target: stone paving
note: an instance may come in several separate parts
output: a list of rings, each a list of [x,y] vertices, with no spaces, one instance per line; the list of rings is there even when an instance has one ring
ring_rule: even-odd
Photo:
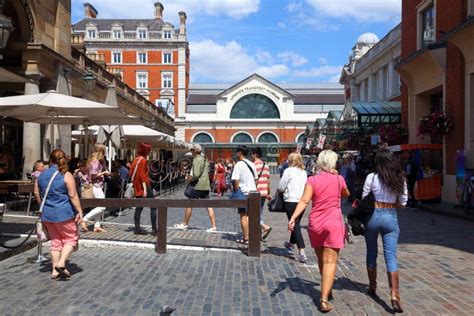
[[[282,244],[288,236],[286,215],[265,213],[267,221],[274,229],[264,244],[261,258],[252,258],[232,249],[205,248],[201,251],[169,249],[166,255],[158,255],[151,249],[109,247],[105,248],[82,248],[71,257],[70,267],[74,275],[70,281],[49,281],[49,267],[47,263],[41,266],[27,263],[25,259],[35,254],[32,250],[0,262],[0,315],[84,315],[89,314],[156,315],[165,303],[176,307],[175,315],[309,315],[318,314],[317,307],[320,279],[314,252],[308,248],[309,264],[301,264],[285,253]],[[473,315],[474,304],[474,222],[435,215],[418,210],[399,210],[399,222],[401,229],[399,251],[401,294],[406,315]],[[357,238],[342,251],[334,289],[334,315],[382,315],[390,313],[387,281],[383,258],[379,256],[378,290],[379,298],[375,300],[366,296],[365,246],[363,238]],[[225,239],[224,234],[209,234],[203,231],[210,226],[206,211],[196,209],[191,221],[192,231],[169,231],[168,238],[201,239],[211,244]],[[216,210],[219,230],[233,236],[238,230],[237,214],[232,210]],[[110,220],[106,227],[118,227],[126,233],[131,215]],[[183,210],[169,211],[168,226],[181,221]],[[145,214],[141,216],[147,224],[150,218]],[[306,225],[302,231],[307,242]],[[307,225],[307,213],[302,223]],[[380,243],[379,254],[383,253]],[[233,242],[227,239],[226,245]]]

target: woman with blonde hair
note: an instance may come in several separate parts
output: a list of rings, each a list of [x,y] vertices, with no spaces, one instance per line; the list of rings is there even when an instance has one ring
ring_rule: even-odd
[[[278,185],[278,192],[283,193],[284,207],[289,220],[293,217],[295,210],[304,190],[305,184],[307,180],[307,174],[305,170],[302,158],[299,153],[294,152],[289,155],[288,159],[289,163],[289,167],[285,169]],[[294,228],[291,232],[290,240],[283,243],[289,254],[294,254],[294,246],[296,243],[299,253],[296,258],[299,262],[306,263],[308,259],[307,258],[304,251],[305,245],[303,237],[301,233],[300,222],[304,213],[304,209],[299,215],[294,217]]]
[[[68,172],[68,164],[64,151],[57,149],[50,154],[50,167],[39,175],[34,186],[34,192],[36,199],[39,204],[43,203],[41,218],[48,231],[51,242],[50,250],[52,266],[51,279],[66,278],[72,276],[66,267],[66,262],[76,246],[78,241],[78,237],[77,224],[82,222],[82,208],[77,193],[75,180],[70,172]]]
[[[295,229],[296,220],[305,210],[310,201],[312,201],[312,207],[309,216],[308,233],[311,245],[315,250],[318,260],[318,265],[322,280],[321,285],[320,311],[325,313],[330,311],[334,308],[328,303],[328,299],[332,299],[332,288],[334,281],[339,252],[344,246],[346,231],[341,209],[341,198],[346,197],[350,195],[343,177],[339,176],[335,168],[339,156],[333,150],[324,150],[319,154],[317,162],[318,173],[308,179],[302,196],[289,222],[288,226],[289,232]]]
[[[99,199],[106,198],[103,190],[104,186],[104,176],[110,174],[110,172],[104,169],[106,165],[105,158],[105,153],[106,147],[102,144],[96,144],[93,151],[89,157],[86,164],[87,170],[87,179],[88,183],[93,185],[93,192],[94,198]],[[101,222],[97,219],[102,216],[103,212],[105,211],[105,207],[96,207],[89,212],[84,218],[84,220],[81,224],[82,230],[86,232],[89,230],[86,223],[89,220],[94,220],[94,232],[106,232],[101,226]]]

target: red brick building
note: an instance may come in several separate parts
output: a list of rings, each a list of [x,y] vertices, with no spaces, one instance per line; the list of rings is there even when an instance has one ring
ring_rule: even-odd
[[[456,198],[456,152],[465,148],[467,158],[466,163],[468,168],[474,168],[474,130],[470,130],[474,116],[473,106],[474,96],[474,0],[403,0],[402,9],[402,44],[401,61],[397,67],[402,79],[402,120],[409,130],[409,143],[443,142],[443,200],[455,202]],[[433,112],[444,112],[454,121],[454,128],[440,140],[422,139],[416,134],[420,118]]]
[[[189,48],[186,31],[186,16],[185,12],[179,12],[180,22],[179,30],[170,23],[163,21],[163,5],[159,2],[154,3],[154,19],[99,19],[97,10],[89,3],[84,3],[85,13],[85,18],[73,25],[73,36],[81,36],[84,50],[89,56],[93,56],[107,65],[107,70],[121,77],[123,81],[157,106],[163,107],[175,117],[178,138],[184,139],[184,116],[189,83]]]

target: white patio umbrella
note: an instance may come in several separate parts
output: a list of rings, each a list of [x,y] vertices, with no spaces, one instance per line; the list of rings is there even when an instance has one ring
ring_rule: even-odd
[[[51,140],[54,140],[54,124],[84,124],[85,120],[90,123],[115,124],[140,124],[140,118],[129,116],[119,108],[101,103],[57,93],[56,91],[49,91],[45,93],[7,97],[0,98],[0,115],[7,116],[29,122],[42,123],[49,123],[52,125],[50,129],[51,133]]]

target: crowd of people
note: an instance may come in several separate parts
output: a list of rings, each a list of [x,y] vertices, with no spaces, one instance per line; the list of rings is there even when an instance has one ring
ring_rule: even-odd
[[[399,281],[397,257],[397,244],[400,231],[397,220],[397,208],[405,206],[408,200],[408,188],[405,173],[397,157],[389,150],[381,150],[376,154],[371,172],[366,175],[360,195],[350,191],[357,191],[356,175],[360,167],[350,156],[340,159],[337,153],[329,149],[320,152],[312,170],[307,170],[308,165],[300,154],[295,152],[289,155],[282,169],[280,181],[274,191],[282,198],[288,221],[289,240],[282,243],[287,254],[295,254],[295,245],[298,252],[295,259],[303,263],[309,262],[305,250],[305,243],[301,228],[301,221],[307,207],[311,202],[307,231],[311,246],[315,251],[322,280],[320,306],[322,313],[333,309],[329,302],[332,298],[332,291],[340,250],[344,248],[348,232],[341,206],[343,199],[361,199],[372,193],[375,201],[373,213],[366,221],[364,234],[367,250],[366,263],[369,282],[368,294],[374,296],[376,292],[378,235],[382,236],[384,255],[391,293],[391,302],[395,312],[402,312],[399,293]],[[104,208],[98,207],[91,210],[85,216],[79,202],[76,182],[80,183],[83,195],[89,190],[92,198],[104,198],[104,178],[112,173],[106,168],[105,145],[97,144],[87,160],[79,162],[74,172],[70,172],[66,155],[59,148],[51,153],[48,169],[41,160],[35,163],[33,175],[35,179],[35,197],[42,206],[42,219],[51,237],[52,279],[71,277],[64,263],[77,246],[78,224],[82,231],[88,231],[87,221],[94,222],[94,232],[105,232],[100,221]],[[235,161],[219,159],[211,166],[200,145],[195,144],[192,150],[193,159],[186,180],[185,196],[191,199],[208,199],[212,190],[219,198],[229,191],[231,199],[245,199],[253,190],[261,194],[260,221],[263,241],[267,239],[272,229],[264,220],[265,203],[273,198],[270,183],[270,167],[262,158],[262,149],[239,146],[234,154]],[[135,198],[155,198],[151,185],[149,165],[147,158],[151,150],[151,145],[140,143],[137,149],[137,155],[127,168],[126,163],[114,162],[114,172],[123,179],[122,184],[132,183]],[[249,244],[249,220],[246,208],[238,208],[242,237],[236,239],[236,243]],[[149,234],[139,225],[143,208],[136,207],[134,215],[134,234]],[[183,223],[174,224],[175,229],[188,230],[193,208],[185,208]],[[207,208],[210,224],[209,233],[217,233],[216,217],[213,208]],[[156,208],[150,210],[151,234],[156,235]]]

